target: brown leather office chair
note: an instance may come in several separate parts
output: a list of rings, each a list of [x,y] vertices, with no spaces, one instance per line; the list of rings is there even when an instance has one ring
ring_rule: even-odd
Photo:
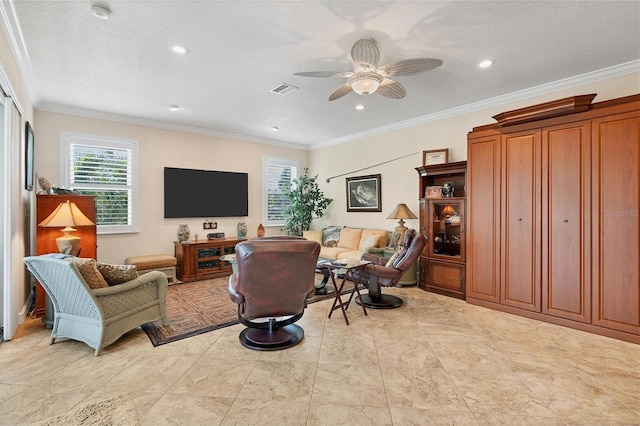
[[[426,239],[422,234],[416,233],[415,229],[410,229],[405,232],[404,238],[403,249],[390,267],[385,266],[387,259],[373,255],[364,254],[363,259],[373,261],[363,269],[361,280],[368,288],[368,294],[362,296],[357,302],[365,305],[366,307],[376,309],[387,309],[401,307],[404,301],[400,298],[392,295],[381,294],[381,286],[391,287],[396,285],[405,271],[416,262],[419,256],[426,244]]]
[[[239,339],[242,345],[248,348],[258,350],[278,350],[292,347],[301,341],[304,336],[303,328],[293,323],[302,317],[307,301],[315,292],[315,269],[321,246],[316,242],[300,238],[280,238],[267,237],[248,240],[236,245],[236,256],[238,271],[229,278],[229,291],[231,299],[238,304],[238,313],[241,323],[248,327],[240,333]]]

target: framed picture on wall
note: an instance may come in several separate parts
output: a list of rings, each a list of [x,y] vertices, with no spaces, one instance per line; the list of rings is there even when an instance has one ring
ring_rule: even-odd
[[[430,165],[439,164],[443,164],[448,163],[448,147],[443,149],[431,150],[427,150],[423,151],[423,166]]]
[[[347,212],[382,212],[381,201],[381,174],[346,178]]]
[[[29,191],[33,191],[34,179],[34,133],[32,128],[29,122],[26,122],[25,129],[25,189]]]

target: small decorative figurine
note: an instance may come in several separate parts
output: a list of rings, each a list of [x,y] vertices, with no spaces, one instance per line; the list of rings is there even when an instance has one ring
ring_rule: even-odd
[[[441,197],[445,198],[448,197],[453,197],[454,195],[454,187],[452,183],[450,182],[445,182],[441,187]]]

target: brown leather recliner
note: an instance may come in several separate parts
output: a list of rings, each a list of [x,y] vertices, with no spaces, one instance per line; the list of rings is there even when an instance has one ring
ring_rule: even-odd
[[[421,233],[416,233],[415,229],[410,229],[405,232],[403,244],[403,249],[390,267],[377,263],[383,261],[386,263],[387,259],[368,255],[364,255],[363,259],[373,261],[363,269],[361,280],[368,288],[368,294],[362,295],[361,300],[356,302],[363,303],[366,307],[376,309],[385,309],[396,308],[402,306],[404,300],[396,296],[381,294],[381,286],[391,287],[396,285],[405,271],[416,262],[419,256],[426,244],[426,239]]]
[[[279,350],[294,346],[304,338],[304,329],[293,323],[302,317],[307,301],[315,292],[315,269],[321,246],[316,242],[300,238],[279,238],[267,237],[248,240],[237,244],[235,248],[238,271],[229,278],[229,291],[231,300],[238,304],[238,313],[241,323],[248,327],[240,333],[239,339],[242,345],[248,348],[258,350]]]

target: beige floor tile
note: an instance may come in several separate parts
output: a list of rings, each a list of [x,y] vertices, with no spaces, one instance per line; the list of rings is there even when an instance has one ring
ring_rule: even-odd
[[[272,400],[247,399],[237,398],[221,424],[224,426],[244,426],[249,425],[272,426],[301,426],[306,424],[309,407],[309,395],[305,396],[294,396],[286,399]]]
[[[378,355],[373,338],[368,335],[355,334],[344,336],[324,336],[320,350],[319,359],[320,364],[321,363],[357,364],[362,363],[378,366]]]
[[[203,357],[195,362],[177,381],[174,385],[165,390],[167,393],[203,396],[235,398],[239,393],[247,378],[254,367],[257,361],[249,360],[236,360],[231,366],[228,359],[219,359],[207,357]]]
[[[306,426],[331,426],[338,425],[361,426],[388,426],[393,424],[388,407],[382,407],[363,405],[358,406],[348,405],[333,404],[318,402],[313,402],[310,407],[308,420]],[[367,401],[362,401],[363,404]]]
[[[315,381],[313,389],[312,403],[333,403],[345,405],[361,405],[364,401],[373,406],[383,406],[387,405],[381,373],[377,365],[359,364],[318,363]]]
[[[59,387],[49,388],[33,386],[17,394],[0,404],[0,425],[19,425],[34,422],[56,416],[64,413],[73,408],[88,396],[91,392]]]
[[[383,372],[386,394],[390,407],[401,408],[452,411],[468,411],[467,406],[462,396],[452,381],[444,370],[440,368],[432,368],[417,372],[412,375],[407,373],[401,374],[400,370]]]
[[[176,395],[166,394],[160,398],[152,408],[144,415],[140,419],[141,426],[185,425],[220,425],[229,408],[233,402],[232,398],[209,397],[203,396],[181,395]]]
[[[316,372],[316,362],[310,362],[278,361],[261,361],[257,362],[247,378],[238,395],[240,399],[278,400],[311,395]]]
[[[470,411],[450,411],[432,410],[413,408],[401,407],[403,408],[390,408],[394,426],[422,425],[453,426],[477,426],[478,422]]]

